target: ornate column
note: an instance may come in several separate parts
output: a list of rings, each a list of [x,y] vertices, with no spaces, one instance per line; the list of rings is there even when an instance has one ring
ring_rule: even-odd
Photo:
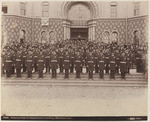
[[[70,28],[71,22],[69,20],[65,20],[63,21],[64,35],[64,40],[69,39],[70,39]]]
[[[96,21],[92,20],[91,20],[87,22],[89,30],[88,34],[89,32],[88,39],[92,41],[95,40],[95,31],[96,25]]]

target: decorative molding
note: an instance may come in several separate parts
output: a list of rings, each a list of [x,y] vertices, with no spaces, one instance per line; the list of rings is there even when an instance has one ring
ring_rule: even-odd
[[[92,2],[78,1],[66,1],[68,2],[63,2],[61,10],[62,10],[62,15],[64,19],[69,17],[67,15],[70,8],[72,6],[77,3],[79,3],[83,4],[89,8],[92,14],[92,18],[96,18],[98,14],[96,13],[99,11],[98,6],[96,2]]]

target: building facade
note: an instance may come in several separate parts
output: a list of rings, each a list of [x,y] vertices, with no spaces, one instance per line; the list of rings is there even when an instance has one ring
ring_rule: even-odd
[[[20,41],[22,38],[24,41],[33,42],[33,41],[43,43],[53,43],[64,40],[69,39],[80,38],[87,39],[92,42],[93,40],[107,43],[116,41],[120,44],[132,44],[136,32],[138,37],[140,41],[141,46],[145,45],[148,41],[148,2],[144,1],[130,1],[126,2],[116,1],[98,1],[94,2],[90,1],[43,1],[39,2],[33,1],[27,1],[22,2],[2,2],[2,42],[4,43],[12,41]]]

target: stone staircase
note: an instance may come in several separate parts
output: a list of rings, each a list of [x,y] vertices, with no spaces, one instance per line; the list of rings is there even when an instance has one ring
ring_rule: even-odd
[[[49,86],[109,86],[130,87],[147,87],[148,81],[147,83],[147,79],[145,75],[141,73],[136,73],[136,70],[132,68],[130,76],[129,74],[126,75],[126,79],[124,80],[121,79],[121,75],[120,74],[116,74],[116,77],[114,81],[114,79],[110,79],[110,75],[108,74],[104,74],[104,80],[100,79],[99,80],[99,75],[98,73],[94,73],[92,81],[91,79],[88,79],[88,74],[84,73],[81,74],[81,79],[75,79],[75,73],[73,73],[69,75],[69,79],[64,79],[64,73],[60,74],[59,72],[57,75],[57,79],[52,79],[51,77],[51,73],[46,73],[42,74],[45,76],[42,78],[38,78],[38,74],[37,73],[33,73],[32,78],[33,79],[27,78],[27,74],[22,74],[22,77],[20,78],[16,78],[16,74],[12,75],[11,78],[7,78],[7,80],[5,76],[2,77],[2,85],[22,85],[29,86],[27,85]]]

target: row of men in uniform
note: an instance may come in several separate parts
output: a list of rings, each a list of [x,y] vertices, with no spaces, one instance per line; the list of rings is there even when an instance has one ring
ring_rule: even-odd
[[[117,72],[118,74],[120,69],[122,79],[125,79],[125,75],[126,73],[130,73],[130,69],[134,61],[136,61],[137,68],[137,72],[145,72],[145,60],[146,59],[142,58],[141,51],[137,51],[137,53],[135,57],[135,60],[132,60],[133,56],[131,52],[130,51],[126,52],[126,50],[122,49],[120,53],[118,50],[114,50],[111,54],[110,50],[106,49],[105,50],[95,49],[92,52],[90,48],[85,50],[83,47],[83,50],[77,49],[79,50],[74,50],[70,48],[66,49],[66,48],[55,49],[49,48],[44,49],[32,48],[30,47],[27,51],[26,48],[20,49],[16,52],[12,54],[12,49],[8,47],[2,58],[3,60],[4,71],[6,71],[7,77],[10,77],[14,72],[14,68],[16,68],[16,71],[17,77],[21,77],[21,69],[23,69],[23,73],[27,71],[28,77],[32,77],[32,72],[34,67],[35,72],[39,72],[39,77],[42,78],[43,76],[43,72],[44,68],[46,68],[46,72],[50,72],[50,68],[52,71],[52,78],[56,78],[57,74],[56,70],[59,68],[61,74],[65,69],[65,78],[69,78],[69,73],[73,73],[74,69],[76,70],[76,78],[80,78],[80,73],[82,73],[83,66],[87,67],[86,68],[86,72],[89,73],[89,78],[92,79],[93,77],[93,73],[95,70],[95,73],[99,73],[101,79],[105,78],[104,77],[104,69],[108,74],[110,70],[110,78],[114,79]]]

